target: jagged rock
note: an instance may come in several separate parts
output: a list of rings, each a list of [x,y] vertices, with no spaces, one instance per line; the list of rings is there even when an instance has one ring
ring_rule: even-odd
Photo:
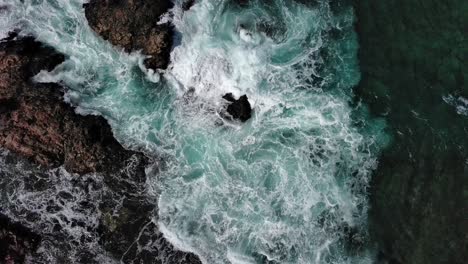
[[[84,5],[86,17],[92,29],[102,37],[114,45],[124,48],[127,52],[141,50],[143,54],[152,56],[145,60],[145,66],[152,69],[161,68],[166,68],[169,62],[170,52],[172,41],[172,27],[168,24],[157,25],[161,15],[168,11],[172,6],[171,0],[161,0],[157,1],[145,0],[92,0]]]
[[[2,214],[0,214],[0,263],[13,264],[18,263],[24,263],[26,255],[36,250],[40,242],[40,236],[30,230],[19,223],[12,222],[9,218]]]
[[[0,43],[0,101],[2,106],[0,110],[0,146],[20,154],[44,165],[53,167],[63,165],[71,172],[83,173],[92,172],[117,171],[121,165],[133,155],[142,155],[124,149],[114,138],[110,127],[104,118],[95,116],[82,116],[75,113],[73,107],[65,103],[62,96],[61,87],[55,84],[40,84],[34,83],[29,79],[41,69],[51,70],[54,66],[63,60],[63,56],[29,38],[18,40],[13,40]]]
[[[223,98],[228,101],[231,102],[227,107],[227,112],[233,119],[237,119],[243,122],[247,121],[251,116],[252,109],[246,95],[243,95],[236,100],[233,96],[232,93],[228,93],[223,96]]]
[[[195,4],[195,0],[185,0],[182,5],[182,9],[185,11],[187,11]]]
[[[20,156],[28,158],[32,161],[44,165],[38,171],[62,165],[69,171],[81,174],[89,172],[101,172],[104,176],[104,183],[112,192],[102,194],[102,201],[99,201],[99,210],[102,215],[98,226],[99,242],[112,256],[139,263],[161,263],[168,258],[178,263],[201,263],[194,254],[178,251],[164,238],[152,221],[156,215],[155,202],[148,201],[145,195],[146,181],[145,168],[149,162],[148,158],[141,153],[124,149],[114,138],[110,127],[104,118],[95,116],[82,116],[75,113],[74,108],[64,102],[60,86],[56,84],[36,84],[30,79],[42,69],[51,70],[64,59],[63,55],[57,53],[52,49],[44,46],[29,37],[17,39],[14,34],[0,44],[0,147],[8,149]],[[21,229],[8,229],[0,217],[0,262],[4,260],[8,263],[21,263],[24,256],[34,252],[40,236],[28,236],[23,239]],[[148,241],[152,241],[151,250],[146,247],[136,247],[131,245],[147,245]],[[151,232],[144,237],[139,234],[151,227]],[[51,210],[61,210],[60,206],[50,205]],[[60,234],[48,233],[48,237]],[[35,237],[29,243],[29,237]],[[87,203],[79,206],[88,207]]]
[[[106,214],[104,218],[106,222],[106,226],[112,228],[101,229],[101,244],[111,252],[120,257],[124,263],[136,263],[161,264],[168,263],[191,264],[201,264],[201,262],[195,254],[179,251],[165,239],[163,235],[159,230],[156,223],[152,217],[155,209],[153,205],[144,200],[132,199],[126,199],[119,211],[113,211],[114,215]]]

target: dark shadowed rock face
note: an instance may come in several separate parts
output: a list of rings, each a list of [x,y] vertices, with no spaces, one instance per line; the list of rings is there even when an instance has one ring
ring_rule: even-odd
[[[44,165],[35,168],[33,174],[45,174],[46,169],[64,165],[67,171],[82,174],[92,172],[97,172],[103,175],[102,197],[97,201],[80,204],[79,209],[87,210],[92,207],[95,214],[99,214],[99,225],[96,231],[91,227],[88,231],[99,237],[99,243],[110,255],[127,263],[164,263],[169,260],[173,263],[201,263],[194,254],[177,251],[160,233],[155,222],[156,212],[155,201],[149,201],[146,195],[146,178],[145,167],[150,163],[149,159],[141,153],[124,149],[114,138],[110,127],[104,118],[95,116],[82,116],[75,113],[74,108],[64,102],[60,86],[56,84],[36,84],[30,79],[41,70],[51,70],[64,60],[63,56],[37,42],[32,38],[16,39],[13,34],[9,39],[0,42],[0,148],[5,148],[13,152],[15,156],[27,157],[30,161]],[[36,230],[36,235],[20,224],[11,224],[11,220],[0,218],[0,263],[22,263],[25,257],[34,255],[41,236],[60,240],[60,229],[53,231]],[[41,185],[31,184],[32,191],[41,192]],[[78,185],[88,190],[87,183],[77,178]],[[62,207],[58,204],[50,208],[60,211]],[[64,248],[71,246],[68,241],[62,241]],[[93,202],[97,203],[99,208],[94,208]],[[14,216],[20,220],[24,215]],[[4,210],[0,206],[0,214]]]
[[[145,66],[152,69],[161,68],[166,68],[169,62],[170,51],[172,43],[172,28],[169,24],[157,25],[161,15],[165,13],[172,5],[171,0],[160,0],[156,1],[148,0],[92,0],[84,5],[86,17],[92,29],[105,39],[114,45],[124,48],[127,52],[141,50],[143,54],[151,56],[152,57],[145,60]]]
[[[252,109],[246,95],[243,95],[236,100],[231,93],[228,93],[223,96],[224,99],[230,102],[231,102],[227,107],[227,112],[233,119],[237,119],[243,122],[247,121],[251,116]]]
[[[182,5],[182,9],[185,11],[187,11],[195,4],[195,0],[185,0]]]
[[[112,171],[117,171],[124,161],[137,154],[124,149],[114,138],[110,127],[104,118],[95,116],[81,116],[75,113],[73,107],[63,102],[61,88],[55,84],[37,84],[30,81],[31,77],[41,69],[50,70],[63,60],[63,56],[58,54],[29,38],[19,40],[8,41],[0,44],[0,101],[2,106],[0,110],[0,146],[20,154],[46,166],[55,167],[63,164],[68,171],[80,173]]]
[[[468,251],[468,116],[458,113],[456,107],[446,102],[445,97],[468,98],[467,29],[468,6],[464,0],[431,1],[409,0],[383,1],[355,0],[354,4],[358,22],[356,27],[360,40],[360,61],[362,80],[355,93],[369,106],[372,115],[387,119],[388,132],[393,138],[391,145],[383,152],[371,183],[371,203],[370,218],[372,225],[371,232],[380,244],[381,255],[397,263],[412,264],[467,263]]]
[[[36,234],[27,228],[18,223],[13,222],[4,215],[0,214],[0,263],[11,264],[15,264],[24,263],[26,255],[30,252],[35,251],[38,246],[40,242],[40,236]]]

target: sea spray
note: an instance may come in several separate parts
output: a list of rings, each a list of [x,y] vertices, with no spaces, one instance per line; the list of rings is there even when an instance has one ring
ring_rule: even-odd
[[[360,78],[356,62],[356,40],[352,30],[353,14],[349,6],[334,14],[326,1],[312,8],[294,2],[272,1],[267,4],[254,1],[246,6],[224,1],[201,1],[185,13],[175,11],[174,24],[183,37],[181,45],[174,48],[168,79],[181,83],[181,95],[191,89],[195,91],[190,100],[175,105],[177,113],[173,156],[174,160],[159,176],[156,184],[161,184],[159,204],[160,223],[167,238],[179,246],[197,252],[206,263],[327,263],[366,263],[366,253],[354,255],[346,250],[350,243],[365,243],[366,196],[365,190],[370,172],[375,165],[372,146],[375,138],[364,138],[352,124],[350,103],[351,89]],[[245,124],[224,122],[222,126],[216,121],[223,102],[220,98],[229,91],[237,95],[247,94],[254,106],[254,118]]]
[[[108,119],[117,138],[128,147],[142,149],[163,159],[159,174],[149,175],[149,184],[158,198],[160,229],[168,239],[183,250],[193,251],[206,263],[368,263],[373,255],[366,248],[366,217],[367,207],[366,188],[379,146],[380,124],[364,126],[368,131],[355,126],[356,109],[351,108],[352,88],[359,80],[356,55],[357,43],[352,27],[353,15],[351,7],[343,3],[323,1],[307,5],[293,1],[252,1],[244,6],[231,1],[199,1],[186,13],[178,2],[167,18],[172,21],[181,39],[171,54],[171,64],[159,80],[141,71],[142,56],[136,53],[128,55],[99,38],[88,26],[82,8],[82,1],[26,1],[11,3],[1,22],[22,29],[21,34],[31,34],[66,55],[67,60],[50,73],[41,72],[35,80],[61,82],[71,89],[65,97],[84,114],[101,114]],[[255,110],[251,119],[243,124],[224,120],[222,116],[226,103],[221,97],[228,92],[238,96],[246,93]]]
[[[99,245],[99,237],[96,231],[99,224],[100,212],[98,208],[104,197],[109,196],[113,198],[118,198],[103,183],[102,175],[90,174],[79,177],[69,173],[62,167],[46,171],[40,169],[16,157],[8,151],[0,150],[0,187],[2,191],[0,195],[1,213],[34,229],[33,231],[41,234],[41,244],[33,256],[28,256],[25,263],[79,263],[83,261],[93,259],[102,263],[110,263],[114,262]]]

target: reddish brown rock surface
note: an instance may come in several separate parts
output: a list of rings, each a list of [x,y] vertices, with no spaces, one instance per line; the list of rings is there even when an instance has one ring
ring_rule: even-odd
[[[30,79],[42,69],[50,70],[63,61],[65,57],[29,38],[17,39],[13,36],[0,42],[0,148],[5,148],[22,157],[27,157],[32,161],[45,166],[36,168],[40,171],[52,167],[64,165],[67,170],[81,174],[89,172],[101,172],[104,176],[104,183],[112,193],[103,193],[103,200],[99,202],[99,210],[102,214],[97,230],[86,230],[98,233],[100,245],[115,258],[121,258],[127,263],[163,263],[166,259],[172,263],[201,263],[195,255],[178,251],[161,235],[153,221],[156,208],[154,204],[149,202],[145,196],[145,167],[149,161],[143,154],[124,149],[114,138],[110,127],[104,118],[95,116],[82,116],[75,113],[73,107],[64,102],[60,86],[56,84],[36,84]],[[38,234],[2,215],[3,209],[0,204],[0,263],[24,263],[26,256],[32,257],[35,253],[42,235],[41,230],[35,230]],[[61,236],[46,231],[47,237]],[[78,205],[88,209],[91,204],[86,203]]]
[[[51,167],[59,166],[63,164],[68,171],[79,173],[115,171],[127,160],[136,153],[124,149],[114,138],[110,127],[104,118],[93,116],[81,116],[75,113],[73,107],[63,102],[61,88],[55,84],[39,84],[31,82],[31,77],[42,69],[50,70],[63,60],[63,56],[56,53],[29,38],[20,40],[14,40],[0,43],[0,146],[29,158],[43,165]]]
[[[159,0],[155,1],[147,0],[92,0],[84,5],[86,17],[92,29],[105,39],[114,45],[124,48],[127,52],[141,50],[143,54],[152,56],[145,60],[145,66],[152,69],[161,68],[166,68],[169,62],[170,52],[172,41],[172,30],[169,24],[157,25],[161,15],[165,13],[172,5],[171,1],[167,0]]]

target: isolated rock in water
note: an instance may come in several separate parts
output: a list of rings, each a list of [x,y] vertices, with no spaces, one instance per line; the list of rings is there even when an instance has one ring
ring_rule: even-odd
[[[106,40],[117,46],[124,48],[126,52],[141,50],[143,54],[151,56],[152,57],[145,60],[145,66],[152,69],[161,68],[166,68],[169,62],[171,45],[172,45],[172,27],[168,24],[157,25],[161,15],[168,11],[172,6],[171,0],[160,0],[156,1],[146,0],[91,0],[88,4],[84,4],[85,14],[91,28]]]
[[[19,223],[15,223],[8,218],[4,215],[0,213],[0,263],[14,264],[17,263],[25,263],[25,257],[30,254],[36,250],[40,242],[40,236],[36,234],[30,230]]]
[[[54,167],[62,165],[70,172],[85,173],[91,172],[118,171],[124,162],[137,153],[125,150],[114,138],[110,127],[104,118],[95,116],[81,116],[75,113],[73,107],[63,102],[61,87],[56,84],[43,84],[33,83],[31,78],[42,69],[51,70],[54,66],[63,61],[63,56],[46,47],[30,38],[25,38],[18,40],[0,42],[0,146],[29,158],[43,165]]]
[[[223,96],[224,99],[230,102],[232,102],[227,106],[227,111],[229,114],[233,119],[237,119],[243,122],[247,121],[251,116],[252,109],[246,95],[243,95],[236,100],[233,96],[232,93],[228,93]]]

